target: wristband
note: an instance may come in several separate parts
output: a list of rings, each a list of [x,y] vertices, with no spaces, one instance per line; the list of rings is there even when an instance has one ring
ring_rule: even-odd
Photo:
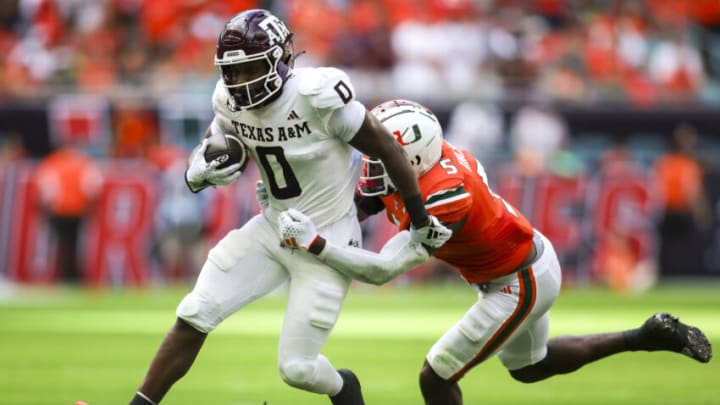
[[[428,223],[429,217],[425,208],[421,195],[417,194],[404,200],[404,204],[407,212],[410,218],[411,223],[415,228],[419,228],[424,226]]]
[[[308,248],[308,252],[309,252],[317,256],[319,256],[323,251],[326,245],[326,242],[324,238],[323,238],[318,234],[312,242]]]

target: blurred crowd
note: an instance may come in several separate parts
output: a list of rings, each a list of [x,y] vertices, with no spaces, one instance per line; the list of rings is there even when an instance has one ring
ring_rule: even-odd
[[[717,253],[720,242],[720,187],[707,188],[720,178],[720,138],[711,124],[700,133],[689,123],[677,122],[653,133],[625,139],[626,144],[612,142],[612,130],[597,130],[594,137],[572,132],[559,107],[583,105],[595,108],[609,102],[652,112],[652,107],[720,106],[720,0],[297,0],[277,1],[239,0],[208,1],[196,0],[4,0],[0,2],[0,104],[8,106],[23,98],[44,100],[49,122],[23,128],[0,122],[0,179],[13,173],[1,170],[27,158],[42,158],[33,176],[39,196],[36,202],[66,253],[75,251],[86,219],[92,217],[98,202],[98,168],[113,160],[138,159],[153,166],[161,190],[153,225],[152,255],[163,273],[179,280],[198,271],[208,244],[208,219],[198,215],[215,191],[198,196],[188,193],[182,178],[187,154],[210,119],[210,94],[218,77],[212,62],[217,36],[227,19],[243,8],[268,8],[286,20],[294,34],[298,66],[338,66],[349,72],[360,99],[369,105],[390,98],[411,98],[438,108],[447,139],[477,156],[491,172],[507,165],[525,190],[523,212],[584,223],[580,242],[567,251],[563,263],[585,261],[584,270],[621,292],[648,286],[658,274],[699,273],[701,268],[720,269],[720,254],[706,259],[698,248]],[[642,195],[623,208],[601,236],[587,230],[592,208],[567,207],[568,213],[536,212],[543,179],[547,177],[577,182],[580,191],[585,181],[605,184],[597,178],[634,180]],[[78,280],[81,265],[68,255],[59,255],[56,266],[65,281]],[[48,132],[54,151],[26,150],[28,144],[40,131]]]
[[[115,94],[140,91],[157,96],[171,92],[206,92],[216,78],[212,60],[216,37],[224,22],[239,10],[255,7],[269,8],[288,22],[295,35],[296,51],[306,51],[298,59],[298,65],[332,65],[349,69],[360,95],[371,100],[397,94],[422,100],[456,100],[470,97],[489,100],[515,100],[530,97],[571,102],[621,101],[643,106],[669,102],[720,102],[720,2],[713,0],[584,0],[299,0],[277,1],[237,0],[215,1],[190,0],[164,1],[138,0],[5,0],[0,3],[0,96],[44,95],[50,92],[101,92]]]

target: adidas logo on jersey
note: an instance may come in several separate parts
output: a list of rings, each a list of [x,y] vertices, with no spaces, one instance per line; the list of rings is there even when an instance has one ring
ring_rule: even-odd
[[[287,120],[295,120],[300,118],[298,114],[293,110],[292,109],[289,115],[288,114]]]

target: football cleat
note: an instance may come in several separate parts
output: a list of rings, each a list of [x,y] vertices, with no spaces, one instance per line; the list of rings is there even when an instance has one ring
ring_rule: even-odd
[[[642,349],[650,351],[667,350],[683,354],[700,362],[705,363],[709,362],[712,357],[712,350],[710,342],[704,334],[699,328],[685,324],[679,321],[679,318],[667,313],[657,313],[650,318],[642,325],[638,331],[639,344]]]
[[[343,385],[341,390],[337,395],[330,397],[331,401],[333,405],[365,405],[364,400],[362,395],[360,383],[356,375],[350,369],[339,369],[337,371],[343,379]]]

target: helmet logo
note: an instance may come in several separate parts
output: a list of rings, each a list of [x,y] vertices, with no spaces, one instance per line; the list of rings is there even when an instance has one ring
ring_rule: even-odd
[[[280,19],[273,15],[270,15],[258,24],[261,28],[265,30],[268,35],[269,39],[272,44],[280,44],[284,43],[286,39],[289,35],[289,31],[285,25]]]
[[[412,127],[414,136],[414,138],[410,140],[406,141],[405,135],[409,128],[406,128],[402,133],[398,130],[393,131],[392,133],[396,138],[399,144],[403,146],[407,146],[420,140],[422,136],[418,125],[414,124]]]

